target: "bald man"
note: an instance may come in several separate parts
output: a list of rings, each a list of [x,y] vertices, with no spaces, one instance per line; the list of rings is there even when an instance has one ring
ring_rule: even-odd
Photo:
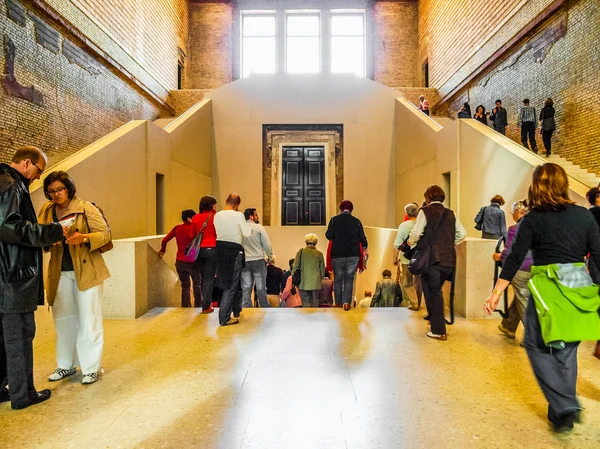
[[[242,298],[240,290],[240,282],[242,270],[244,266],[245,254],[242,244],[243,238],[251,236],[251,229],[247,223],[244,215],[239,210],[241,199],[238,194],[232,193],[227,197],[224,209],[216,214],[214,218],[214,224],[217,235],[217,240],[216,244],[218,257],[217,272],[217,286],[223,290],[219,311],[219,322],[223,326],[238,324],[242,305]]]
[[[37,217],[29,193],[29,186],[35,180],[39,179],[46,167],[48,157],[36,147],[26,147],[16,152],[10,165],[0,163],[0,255],[4,267],[0,272],[0,365],[0,402],[11,401],[12,409],[21,409],[47,400],[50,396],[50,390],[35,391],[33,377],[33,350],[32,343],[35,333],[34,313],[38,305],[43,305],[44,299],[42,272],[42,247],[61,241],[67,230],[57,223],[43,225],[37,224]]]

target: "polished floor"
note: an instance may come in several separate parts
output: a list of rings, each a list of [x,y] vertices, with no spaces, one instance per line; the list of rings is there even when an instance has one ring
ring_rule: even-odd
[[[35,370],[38,389],[50,388],[53,396],[48,402],[20,411],[12,411],[9,404],[0,404],[0,448],[351,448],[600,448],[600,362],[591,356],[592,344],[583,344],[580,351],[579,393],[585,410],[582,423],[567,435],[552,434],[545,419],[545,402],[535,382],[519,340],[508,340],[495,329],[499,321],[459,321],[449,329],[449,340],[443,343],[426,338],[422,313],[399,309],[357,309],[346,313],[340,309],[292,310],[244,310],[240,325],[219,328],[216,315],[200,315],[197,309],[156,309],[136,321],[105,321],[105,373],[97,384],[81,386],[81,373],[57,383],[48,383],[45,376],[54,370],[54,333],[50,313],[44,308],[37,312],[38,331],[35,346]]]

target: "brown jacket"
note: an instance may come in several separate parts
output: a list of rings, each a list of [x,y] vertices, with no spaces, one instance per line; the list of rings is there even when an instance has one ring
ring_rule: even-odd
[[[85,244],[75,245],[69,245],[69,250],[72,258],[75,275],[79,291],[83,291],[100,284],[110,276],[103,258],[98,249],[111,240],[111,233],[102,215],[95,206],[88,202],[81,201],[76,195],[70,202],[64,216],[76,214],[75,222],[72,228],[72,232],[79,232],[88,236],[89,242]],[[58,243],[49,248],[51,256],[48,269],[46,285],[47,299],[51,307],[55,300],[61,273],[63,243]],[[40,223],[54,223],[53,212],[55,204],[50,201],[42,206],[38,217]],[[59,221],[64,217],[58,217]]]

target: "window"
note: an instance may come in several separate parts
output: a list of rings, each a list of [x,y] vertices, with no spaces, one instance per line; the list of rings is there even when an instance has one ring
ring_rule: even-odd
[[[276,67],[276,37],[275,13],[248,13],[242,15],[242,77],[246,77],[253,73],[275,73]]]
[[[347,12],[338,12],[332,11],[331,16],[331,69],[332,73],[352,73],[361,77],[365,77],[365,22],[364,13],[360,12],[353,13]]]
[[[286,71],[289,73],[318,73],[320,70],[320,17],[319,13],[306,13],[290,13],[286,14]]]

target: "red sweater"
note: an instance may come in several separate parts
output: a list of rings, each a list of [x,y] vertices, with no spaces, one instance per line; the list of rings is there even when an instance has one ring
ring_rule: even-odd
[[[191,236],[192,224],[187,221],[176,226],[163,238],[160,251],[164,253],[168,242],[175,237],[177,244],[177,255],[176,260],[186,262],[194,262],[194,259],[185,256],[185,250],[188,245],[193,239]]]
[[[214,225],[214,211],[206,211],[208,212],[199,213],[195,215],[192,219],[192,223],[193,227],[191,236],[192,240],[201,230],[207,218],[212,214],[208,222],[203,234],[201,245],[202,248],[211,247],[216,247],[216,242],[217,238],[216,231]]]

